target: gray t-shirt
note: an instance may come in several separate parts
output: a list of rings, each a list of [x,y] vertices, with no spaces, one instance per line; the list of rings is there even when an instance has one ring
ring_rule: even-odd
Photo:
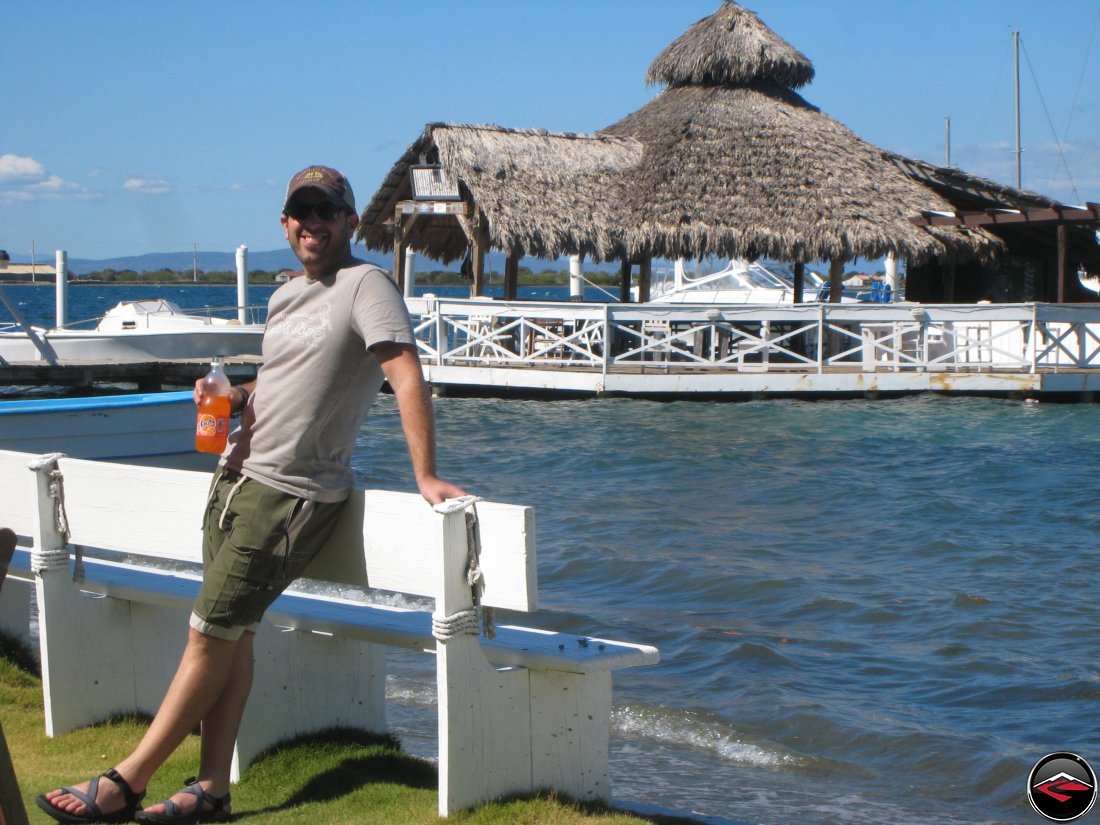
[[[342,501],[353,486],[355,478],[349,464],[360,426],[383,381],[382,370],[369,347],[382,342],[415,344],[407,307],[393,280],[379,267],[359,262],[318,280],[298,275],[271,295],[262,349],[263,361],[255,390],[223,457],[222,463],[270,486],[311,500]]]

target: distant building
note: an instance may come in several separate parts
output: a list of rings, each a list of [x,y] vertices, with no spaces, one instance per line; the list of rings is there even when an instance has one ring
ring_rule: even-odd
[[[25,264],[9,263],[5,269],[0,270],[0,280],[10,282],[35,282],[39,281],[53,283],[56,278],[56,270],[54,266],[43,264]]]

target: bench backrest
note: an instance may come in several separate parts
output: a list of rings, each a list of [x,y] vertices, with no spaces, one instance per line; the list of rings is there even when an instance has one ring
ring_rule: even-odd
[[[210,473],[118,464],[61,457],[57,463],[63,477],[64,501],[72,544],[154,558],[201,563],[201,521],[210,485]],[[334,535],[306,574],[312,578],[430,597],[438,595],[443,519],[419,495],[378,490],[356,491],[348,502]],[[531,507],[482,501],[477,506],[484,590],[482,604],[527,612],[537,609],[534,515]],[[32,535],[38,507],[34,473],[27,469],[33,455],[0,450],[0,526],[9,526],[21,535]]]

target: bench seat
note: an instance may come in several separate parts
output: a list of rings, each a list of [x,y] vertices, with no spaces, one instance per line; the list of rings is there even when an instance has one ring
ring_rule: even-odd
[[[432,632],[431,613],[420,610],[368,603],[351,599],[291,590],[278,597],[264,618],[278,627],[432,652],[437,644]],[[582,674],[657,663],[660,655],[655,647],[512,625],[498,625],[493,639],[481,638],[481,645],[489,662],[496,667],[524,667]],[[199,574],[85,557],[83,561],[84,578],[78,585],[82,592],[128,601],[160,605],[171,605],[190,610],[202,579]],[[30,553],[19,547],[10,566],[13,579],[30,576]]]

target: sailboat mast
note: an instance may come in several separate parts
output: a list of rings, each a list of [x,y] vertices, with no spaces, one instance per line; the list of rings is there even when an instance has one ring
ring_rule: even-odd
[[[1021,143],[1020,89],[1019,52],[1019,32],[1013,32],[1014,68],[1015,81],[1014,88],[1015,134],[1016,178],[1016,189],[1022,189],[1021,164],[1021,158],[1022,154]]]

